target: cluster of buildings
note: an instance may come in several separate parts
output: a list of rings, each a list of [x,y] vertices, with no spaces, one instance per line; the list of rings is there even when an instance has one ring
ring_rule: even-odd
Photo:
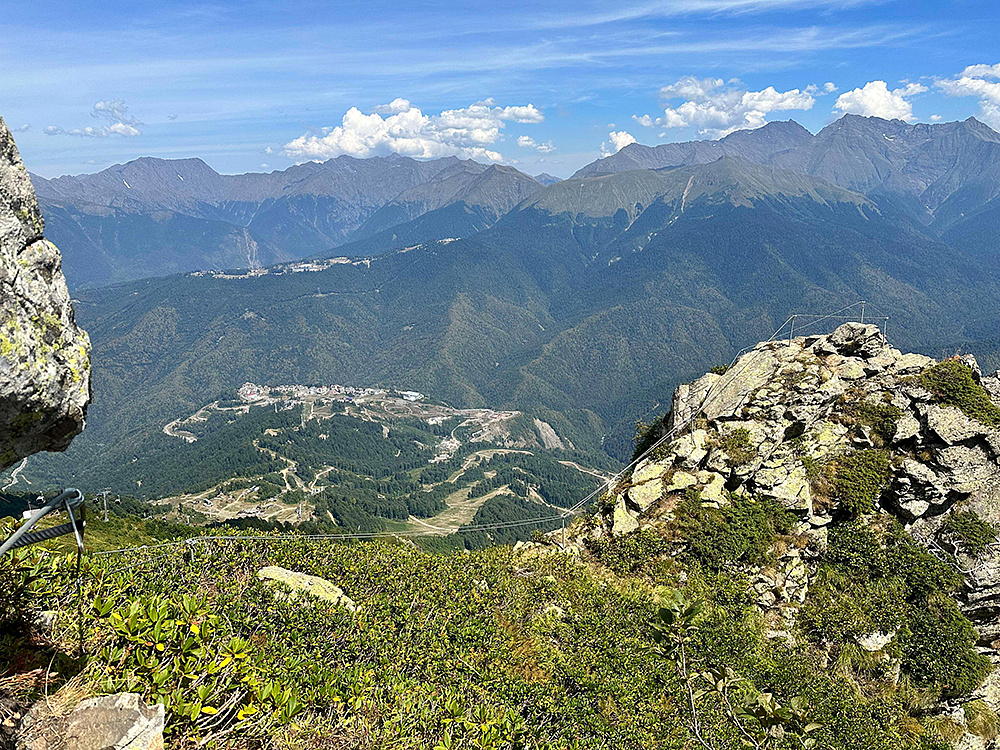
[[[390,390],[378,388],[359,388],[335,384],[328,386],[315,386],[293,385],[264,386],[246,382],[238,390],[239,398],[246,402],[252,402],[279,397],[286,399],[298,399],[322,397],[344,399],[351,399],[361,397],[384,397],[390,394]],[[398,396],[408,401],[418,401],[424,398],[423,394],[413,391],[394,391]]]

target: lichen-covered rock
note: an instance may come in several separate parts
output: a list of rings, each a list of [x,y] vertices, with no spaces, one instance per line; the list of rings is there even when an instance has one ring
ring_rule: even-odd
[[[708,374],[675,390],[672,413],[658,427],[659,435],[676,430],[652,457],[644,460],[611,505],[602,533],[618,535],[668,520],[685,498],[699,497],[703,506],[720,508],[736,496],[772,498],[801,519],[796,529],[812,550],[826,547],[828,528],[840,518],[881,510],[895,516],[918,542],[942,555],[937,534],[952,513],[970,512],[1000,530],[1000,431],[994,418],[978,419],[932,393],[922,375],[937,364],[934,359],[893,349],[876,326],[849,322],[829,335],[761,343],[722,374]],[[951,562],[966,571],[967,585],[960,598],[963,610],[977,628],[982,649],[1000,660],[1000,544],[994,544],[974,558],[961,553]],[[809,587],[809,568],[803,559],[789,557],[776,566],[749,574],[772,632],[792,632],[793,613]],[[1000,375],[982,376],[974,358],[966,356],[957,361],[969,371],[970,381],[983,389],[976,397],[1000,405]],[[869,496],[858,499],[858,487],[850,484],[852,470],[869,482],[882,471]],[[979,415],[990,412],[989,404],[980,403]]]
[[[90,344],[86,333],[76,326],[71,302],[62,271],[59,251],[43,237],[43,222],[27,170],[22,163],[10,131],[0,117],[0,470],[24,457],[43,450],[64,450],[83,427],[90,391]]]
[[[293,597],[299,593],[304,593],[316,598],[341,606],[354,612],[357,608],[354,602],[337,586],[323,578],[303,573],[291,571],[278,566],[268,566],[261,569],[258,573],[258,578],[277,582],[290,590]]]

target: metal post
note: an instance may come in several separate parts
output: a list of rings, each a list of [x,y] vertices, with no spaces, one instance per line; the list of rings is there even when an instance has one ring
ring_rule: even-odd
[[[864,322],[865,314],[865,309],[866,301],[861,301],[861,313],[860,322],[863,326]]]
[[[566,524],[565,517],[563,517],[562,522],[562,547],[565,548],[566,546]]]
[[[789,344],[791,346],[794,335],[794,320],[795,316],[793,315],[790,319],[790,327]]]

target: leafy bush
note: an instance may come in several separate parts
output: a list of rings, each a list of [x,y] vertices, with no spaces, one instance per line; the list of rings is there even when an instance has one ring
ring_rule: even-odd
[[[852,646],[856,638],[877,630],[884,632],[898,631],[898,635],[889,647],[901,660],[903,674],[918,687],[951,696],[968,694],[979,685],[989,670],[989,662],[977,652],[975,630],[948,594],[960,588],[963,578],[953,568],[940,561],[915,542],[898,525],[880,532],[856,523],[831,529],[823,566],[811,591],[800,620],[806,632],[815,639],[832,643],[841,648]]]
[[[977,633],[952,599],[944,597],[933,597],[923,606],[910,608],[907,633],[903,640],[903,670],[910,675],[918,686],[940,690],[946,698],[967,695],[977,688],[991,670],[990,660],[976,651]]]
[[[931,392],[940,403],[957,407],[969,417],[989,426],[996,427],[1000,426],[1000,407],[992,403],[986,391],[975,380],[971,369],[960,361],[952,359],[944,361],[925,370],[916,377],[918,383]]]
[[[979,556],[992,544],[998,540],[997,530],[990,524],[979,517],[974,511],[969,510],[948,515],[941,527],[941,532],[958,541],[967,552],[974,556]]]
[[[599,562],[619,574],[626,575],[634,575],[648,569],[661,557],[669,553],[670,547],[668,540],[661,535],[649,529],[641,529],[622,536],[587,539],[586,544],[588,549]]]
[[[175,600],[156,595],[133,599],[127,605],[116,607],[113,600],[98,597],[94,602],[95,613],[109,622],[114,635],[99,651],[100,681],[106,692],[140,691],[164,706],[171,731],[210,736],[231,730],[238,725],[254,725],[257,730],[270,721],[288,722],[304,708],[291,687],[275,680],[261,680],[250,657],[251,643],[242,637],[223,637],[218,615],[209,608],[205,600],[184,594]]]
[[[53,593],[66,570],[66,561],[58,556],[49,554],[35,547],[26,547],[9,551],[0,561],[0,633],[16,632],[22,629],[41,608],[41,603],[45,597]],[[6,540],[13,530],[11,526],[0,524],[0,541]]]

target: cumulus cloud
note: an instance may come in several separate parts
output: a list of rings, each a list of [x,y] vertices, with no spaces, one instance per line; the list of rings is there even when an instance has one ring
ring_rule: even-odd
[[[890,119],[899,119],[909,122],[914,120],[910,97],[927,91],[927,87],[917,83],[908,83],[897,89],[889,90],[885,81],[878,80],[869,82],[865,86],[840,94],[833,109],[846,113]]]
[[[283,154],[294,159],[321,159],[344,155],[364,157],[395,153],[416,158],[434,158],[453,155],[496,162],[503,161],[502,155],[489,147],[499,141],[507,122],[538,123],[544,120],[543,113],[532,104],[500,107],[490,98],[464,108],[443,111],[436,115],[425,114],[407,100],[398,98],[366,115],[354,106],[344,114],[340,125],[323,129],[320,134],[306,134],[284,145]]]
[[[522,135],[517,138],[517,146],[524,148],[531,148],[536,150],[541,153],[551,153],[556,150],[551,141],[540,143],[536,142],[532,137],[526,135]]]
[[[11,127],[10,129],[12,133],[23,133],[27,132],[31,130],[31,124],[25,123],[18,127]]]
[[[740,129],[751,129],[763,126],[769,113],[777,111],[809,110],[816,101],[808,90],[793,89],[782,92],[770,86],[759,91],[749,91],[737,80],[726,81],[712,78],[699,79],[693,76],[685,76],[673,84],[661,88],[660,94],[665,103],[663,115],[658,117],[647,115],[633,116],[633,120],[646,127],[674,128],[683,127],[697,127],[702,135],[719,137]]]
[[[100,100],[92,107],[91,116],[105,123],[98,127],[87,126],[81,128],[65,129],[59,126],[48,126],[42,131],[47,135],[68,135],[80,137],[108,137],[114,135],[129,137],[141,135],[141,131],[136,127],[144,124],[129,114],[128,109],[123,100],[119,99]]]
[[[963,97],[973,96],[978,98],[983,120],[995,128],[1000,128],[1000,65],[977,64],[969,66],[956,76],[950,79],[938,80],[935,85],[950,96]]]
[[[825,93],[832,93],[837,91],[838,87],[832,82],[825,82],[823,89]]]
[[[609,141],[601,144],[601,154],[602,158],[616,153],[626,146],[637,142],[635,137],[623,130],[621,131],[613,131],[609,133]]]

